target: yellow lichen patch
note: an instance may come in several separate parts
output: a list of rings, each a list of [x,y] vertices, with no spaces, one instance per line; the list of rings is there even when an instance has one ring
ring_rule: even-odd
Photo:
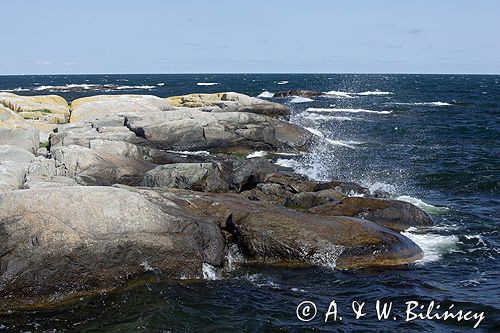
[[[9,109],[15,112],[24,114],[30,119],[34,116],[30,113],[34,113],[54,114],[59,115],[58,119],[65,123],[69,117],[69,107],[65,99],[59,96],[54,95],[38,96],[21,96],[9,93],[0,93],[0,104]]]

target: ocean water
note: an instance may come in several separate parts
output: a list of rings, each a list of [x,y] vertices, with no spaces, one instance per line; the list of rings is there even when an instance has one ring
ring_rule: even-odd
[[[161,97],[199,92],[235,91],[290,105],[293,110],[292,122],[303,126],[325,140],[312,152],[292,160],[285,156],[279,161],[317,179],[337,179],[357,181],[375,191],[379,189],[389,192],[395,198],[412,202],[428,212],[437,224],[425,230],[408,230],[403,233],[422,247],[426,256],[416,264],[388,269],[364,269],[344,271],[307,267],[278,268],[262,265],[243,266],[223,277],[207,270],[208,281],[167,281],[152,275],[145,277],[144,283],[114,293],[89,298],[68,306],[43,311],[21,312],[0,315],[0,331],[137,332],[371,332],[395,331],[414,332],[469,332],[474,324],[463,321],[417,320],[405,323],[405,301],[418,301],[424,304],[434,301],[446,309],[453,303],[456,309],[484,312],[485,318],[476,331],[491,332],[500,330],[500,76],[460,75],[251,74],[217,75],[124,75],[0,76],[0,90],[23,94],[58,94],[69,100],[96,94],[153,94]],[[329,92],[326,97],[276,99],[272,93],[289,89],[305,89]],[[315,302],[318,315],[308,322],[297,320],[296,306],[304,300]],[[393,303],[396,320],[378,320],[373,309],[377,300]],[[336,301],[342,320],[324,322],[324,315],[332,299]],[[366,302],[366,317],[356,320],[351,309],[352,301]]]

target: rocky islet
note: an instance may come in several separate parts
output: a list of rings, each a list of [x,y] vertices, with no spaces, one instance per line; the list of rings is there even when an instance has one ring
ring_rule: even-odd
[[[297,263],[346,269],[375,266],[391,266],[411,263],[422,257],[422,249],[398,232],[407,228],[432,225],[432,219],[417,207],[387,198],[373,197],[367,189],[357,184],[342,181],[318,182],[275,164],[266,157],[245,158],[251,151],[264,150],[270,153],[305,153],[322,139],[287,121],[290,111],[287,106],[236,93],[198,94],[163,98],[145,95],[104,95],[81,98],[68,103],[59,96],[22,96],[0,92],[0,310],[47,305],[87,295],[113,290],[151,270],[172,279],[203,279],[206,266],[221,271],[228,270],[227,253],[236,246],[246,263],[261,262],[274,264]]]

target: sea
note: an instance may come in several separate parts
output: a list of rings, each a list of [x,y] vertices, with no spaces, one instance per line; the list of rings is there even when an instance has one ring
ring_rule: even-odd
[[[0,90],[23,95],[57,94],[69,100],[99,94],[148,94],[164,97],[191,93],[238,92],[291,106],[293,113],[290,121],[325,139],[309,153],[290,159],[281,159],[276,162],[319,180],[337,179],[358,182],[373,191],[383,190],[396,199],[411,202],[429,213],[436,225],[425,229],[412,229],[402,232],[423,248],[424,258],[414,264],[398,267],[348,270],[314,267],[279,267],[245,264],[228,273],[207,272],[205,281],[171,281],[152,275],[143,282],[109,294],[82,299],[74,303],[50,309],[34,311],[15,311],[0,315],[0,332],[337,332],[500,332],[500,75],[328,74],[217,74],[147,75],[94,75],[0,76]],[[485,319],[474,329],[475,321],[459,320],[417,319],[407,321],[406,308],[413,301],[426,308],[434,301],[434,313],[461,310],[484,314]],[[304,89],[325,92],[325,96],[274,98],[274,93],[291,89]],[[391,317],[378,319],[376,309],[377,301],[392,305]],[[356,318],[353,307],[363,303],[364,316]],[[333,303],[338,315],[324,316]],[[297,307],[304,302],[312,302],[307,311]]]

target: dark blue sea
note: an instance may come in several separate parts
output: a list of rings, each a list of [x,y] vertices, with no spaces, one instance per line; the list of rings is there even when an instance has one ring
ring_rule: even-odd
[[[43,332],[374,332],[470,332],[475,322],[451,320],[417,320],[405,322],[406,301],[416,301],[426,306],[432,301],[446,309],[484,312],[485,318],[474,332],[500,332],[500,76],[464,75],[250,74],[194,74],[190,75],[94,75],[0,76],[0,90],[23,94],[58,94],[70,101],[76,98],[98,94],[150,94],[162,97],[192,93],[234,91],[290,105],[294,112],[291,121],[305,127],[331,142],[298,159],[280,161],[316,179],[339,179],[359,182],[373,190],[381,189],[390,193],[392,197],[412,202],[430,213],[437,225],[426,230],[411,230],[404,232],[424,249],[425,257],[417,264],[394,268],[341,271],[322,268],[280,268],[265,266],[245,266],[218,280],[198,282],[160,280],[153,276],[148,283],[111,294],[93,297],[65,307],[35,312],[14,312],[0,316],[0,331]],[[276,92],[290,89],[304,89],[328,92],[325,97],[279,99],[270,97]],[[296,315],[296,306],[307,299],[317,305],[317,316],[309,322],[301,322]],[[374,307],[377,300],[393,303],[394,315],[387,320],[378,321]],[[332,299],[336,301],[341,320],[325,322],[325,313]],[[351,308],[352,301],[365,302],[366,316],[356,320]]]

